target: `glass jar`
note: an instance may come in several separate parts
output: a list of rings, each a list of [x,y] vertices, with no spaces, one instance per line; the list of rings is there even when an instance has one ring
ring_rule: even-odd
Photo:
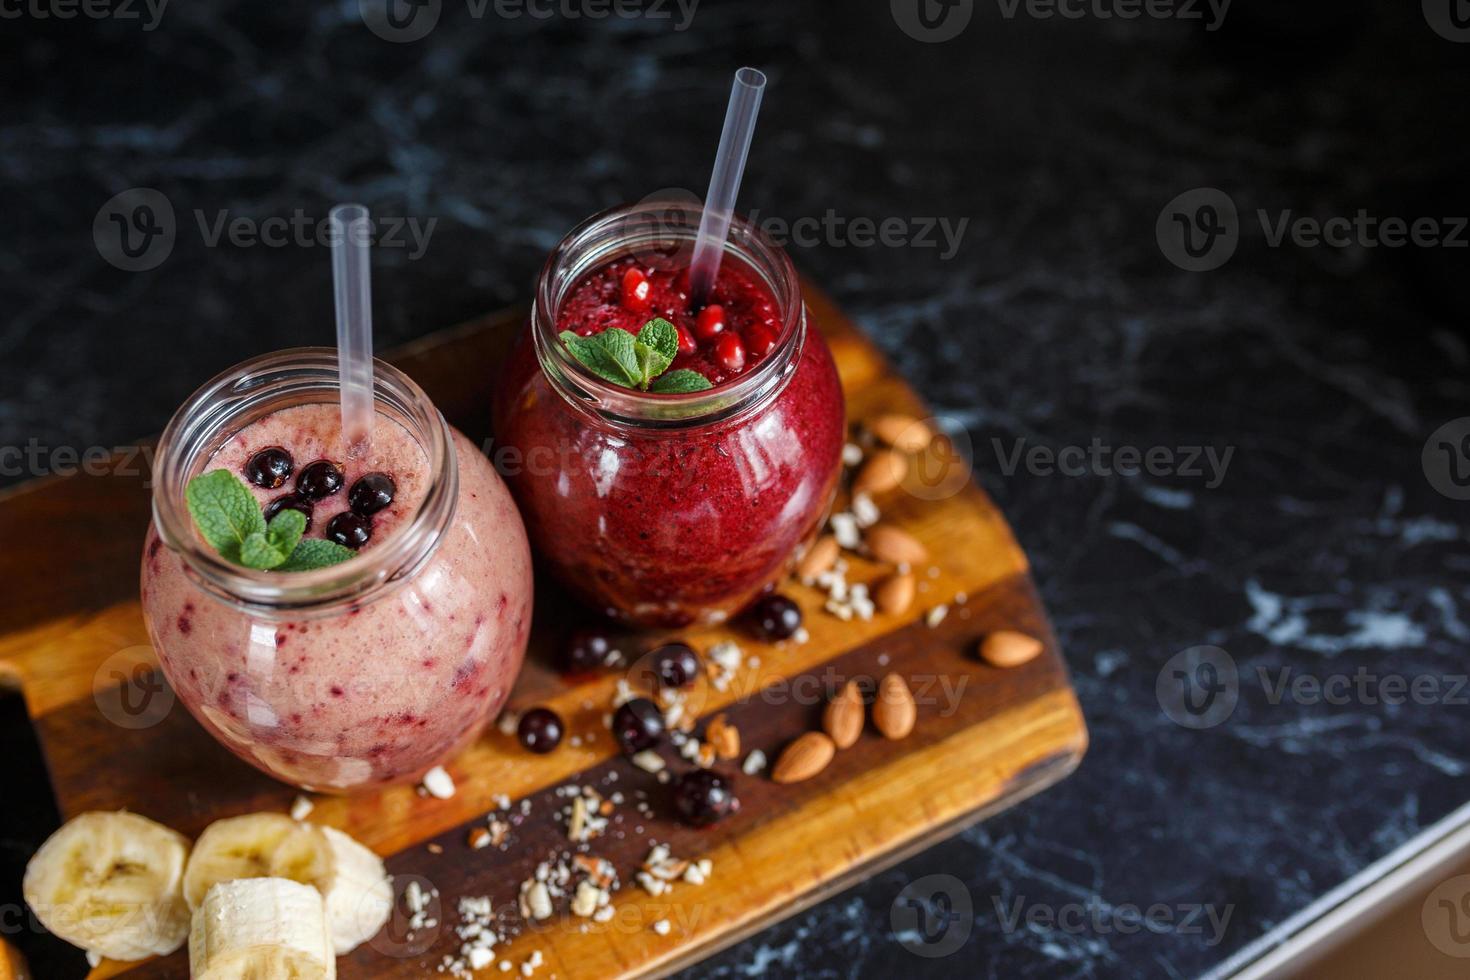
[[[797,550],[819,530],[835,496],[845,432],[844,398],[829,348],[809,322],[791,260],[753,226],[737,217],[726,244],[722,271],[734,262],[774,295],[780,326],[768,353],[743,373],[704,392],[658,395],[604,382],[571,357],[557,336],[560,305],[576,286],[595,271],[630,255],[648,268],[685,268],[697,233],[700,210],[678,204],[647,202],[596,215],[571,232],[551,254],[539,278],[529,324],[513,351],[496,398],[496,462],[515,492],[538,556],[566,585],[608,616],[633,624],[671,626],[725,621],[785,575]]]
[[[200,388],[178,411],[161,437],[154,473],[154,516],[142,559],[141,596],[148,629],[166,676],[180,699],[207,730],[241,758],[282,780],[313,791],[338,792],[415,779],[468,743],[506,699],[522,663],[531,624],[532,586],[528,543],[510,494],[483,454],[447,423],[418,386],[391,365],[376,363],[374,385],[376,420],[372,446],[361,461],[333,453],[342,446],[336,352],[328,348],[303,348],[267,355],[239,364]],[[316,506],[344,508],[347,489],[363,472],[387,471],[397,480],[397,499],[373,520],[382,531],[356,558],[327,568],[289,573],[251,569],[222,559],[197,533],[184,500],[190,478],[271,445],[334,460],[347,472],[341,491]]]

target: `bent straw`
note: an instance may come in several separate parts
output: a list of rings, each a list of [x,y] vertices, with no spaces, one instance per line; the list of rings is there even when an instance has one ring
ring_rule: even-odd
[[[736,72],[706,201],[702,214],[690,269],[690,289],[695,305],[701,304],[716,280],[754,130],[766,79],[762,71],[745,66]]]
[[[343,437],[350,457],[363,455],[371,441],[374,411],[373,392],[373,356],[370,269],[370,219],[368,209],[361,204],[340,204],[331,209],[329,216],[334,234],[332,252]]]

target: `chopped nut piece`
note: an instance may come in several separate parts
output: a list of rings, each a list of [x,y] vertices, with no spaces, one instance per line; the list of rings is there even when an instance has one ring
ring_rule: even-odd
[[[765,768],[767,761],[765,753],[759,749],[755,749],[748,754],[742,766],[742,771],[747,775],[755,775]]]
[[[478,850],[491,845],[492,841],[491,833],[486,828],[476,827],[469,832],[468,839],[469,846],[473,849]]]
[[[452,798],[455,794],[455,785],[453,779],[442,767],[436,766],[424,775],[422,783],[424,789],[432,796],[438,799],[445,800]]]
[[[644,771],[652,773],[658,773],[665,769],[666,763],[658,753],[652,750],[644,750],[630,757],[633,764]]]
[[[589,880],[584,880],[578,884],[571,906],[571,911],[576,915],[582,917],[590,917],[598,907],[601,890]]]
[[[299,794],[295,799],[290,810],[290,817],[294,820],[300,821],[305,819],[314,809],[314,805],[311,800]]]
[[[738,728],[728,722],[726,715],[720,714],[711,720],[706,730],[706,738],[718,758],[727,760],[736,758],[740,753],[740,737]]]

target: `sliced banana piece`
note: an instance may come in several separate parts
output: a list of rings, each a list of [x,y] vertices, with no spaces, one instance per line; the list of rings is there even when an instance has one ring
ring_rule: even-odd
[[[324,893],[326,912],[335,950],[338,955],[344,955],[375,935],[388,920],[393,910],[393,894],[392,885],[384,864],[378,855],[345,833],[334,828],[324,826],[320,828],[327,837],[335,862],[330,882]]]
[[[109,958],[127,961],[171,953],[182,945],[189,932],[189,917],[181,887],[189,851],[189,840],[172,830],[137,814],[121,812],[86,812],[69,821],[46,841],[28,863],[23,882],[24,897],[42,923],[57,936],[84,949]]]
[[[335,980],[336,968],[321,894],[313,887],[283,878],[266,877],[219,882],[209,889],[194,913],[189,938],[190,973],[193,980]]]
[[[220,882],[256,878],[283,878],[314,887],[325,896],[331,883],[334,861],[331,845],[322,828],[293,820],[279,813],[257,813],[219,820],[208,826],[196,842],[184,874],[184,896],[190,909],[197,909],[212,886]]]

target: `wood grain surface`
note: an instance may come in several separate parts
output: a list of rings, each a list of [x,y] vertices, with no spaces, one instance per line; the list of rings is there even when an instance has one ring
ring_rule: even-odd
[[[604,724],[619,674],[564,678],[549,667],[563,628],[586,618],[550,582],[538,583],[537,628],[511,706],[550,705],[580,739],[545,756],[530,755],[493,727],[448,766],[458,785],[453,799],[436,801],[407,786],[353,798],[318,797],[310,819],[342,828],[385,855],[401,889],[410,878],[437,889],[437,926],[408,934],[402,910],[377,938],[340,961],[342,976],[423,977],[456,948],[457,899],[487,895],[509,940],[495,955],[516,967],[538,951],[544,961],[536,976],[605,977],[659,975],[690,964],[1050,784],[1075,768],[1087,747],[1085,725],[1021,552],[996,508],[967,477],[933,466],[915,470],[917,482],[880,500],[885,517],[926,543],[935,570],[921,569],[919,598],[904,616],[845,622],[821,611],[822,595],[795,582],[785,590],[802,604],[811,638],[806,644],[760,644],[737,626],[680,633],[699,650],[731,638],[755,656],[723,691],[702,680],[690,700],[702,720],[723,712],[740,730],[744,751],[763,749],[773,761],[785,743],[817,725],[827,693],[852,677],[870,685],[892,670],[905,676],[921,705],[910,737],[890,742],[872,728],[814,779],[781,787],[764,776],[735,775],[742,810],[713,828],[695,831],[672,821],[668,787],[620,757]],[[0,595],[0,683],[19,683],[35,722],[62,812],[127,807],[193,836],[222,815],[289,807],[297,792],[255,771],[212,742],[162,684],[137,604],[138,558],[150,510],[144,452],[107,473],[38,481],[0,497],[0,571],[11,586]],[[516,891],[540,861],[582,849],[565,837],[563,794],[583,785],[627,798],[589,852],[613,862],[622,882],[611,921],[596,924],[565,912],[529,926],[516,914]],[[391,356],[474,441],[485,440],[494,370],[522,316],[509,312],[434,335]],[[833,348],[854,422],[886,412],[929,413],[873,347],[818,291],[806,287],[811,315]],[[711,858],[714,876],[653,898],[632,881],[654,839],[682,858]],[[1001,671],[978,660],[975,645],[988,631],[1020,629],[1044,640],[1045,653],[1021,667]],[[502,848],[472,850],[466,838],[504,796],[529,809]],[[93,976],[186,977],[185,956],[138,964],[104,963]],[[53,543],[79,534],[95,544],[84,563]],[[850,580],[872,581],[882,566],[853,558]],[[949,616],[932,628],[924,615],[939,603],[951,603]],[[128,726],[144,698],[153,698],[141,727]],[[649,648],[667,633],[629,638]],[[672,770],[691,765],[665,749]]]

